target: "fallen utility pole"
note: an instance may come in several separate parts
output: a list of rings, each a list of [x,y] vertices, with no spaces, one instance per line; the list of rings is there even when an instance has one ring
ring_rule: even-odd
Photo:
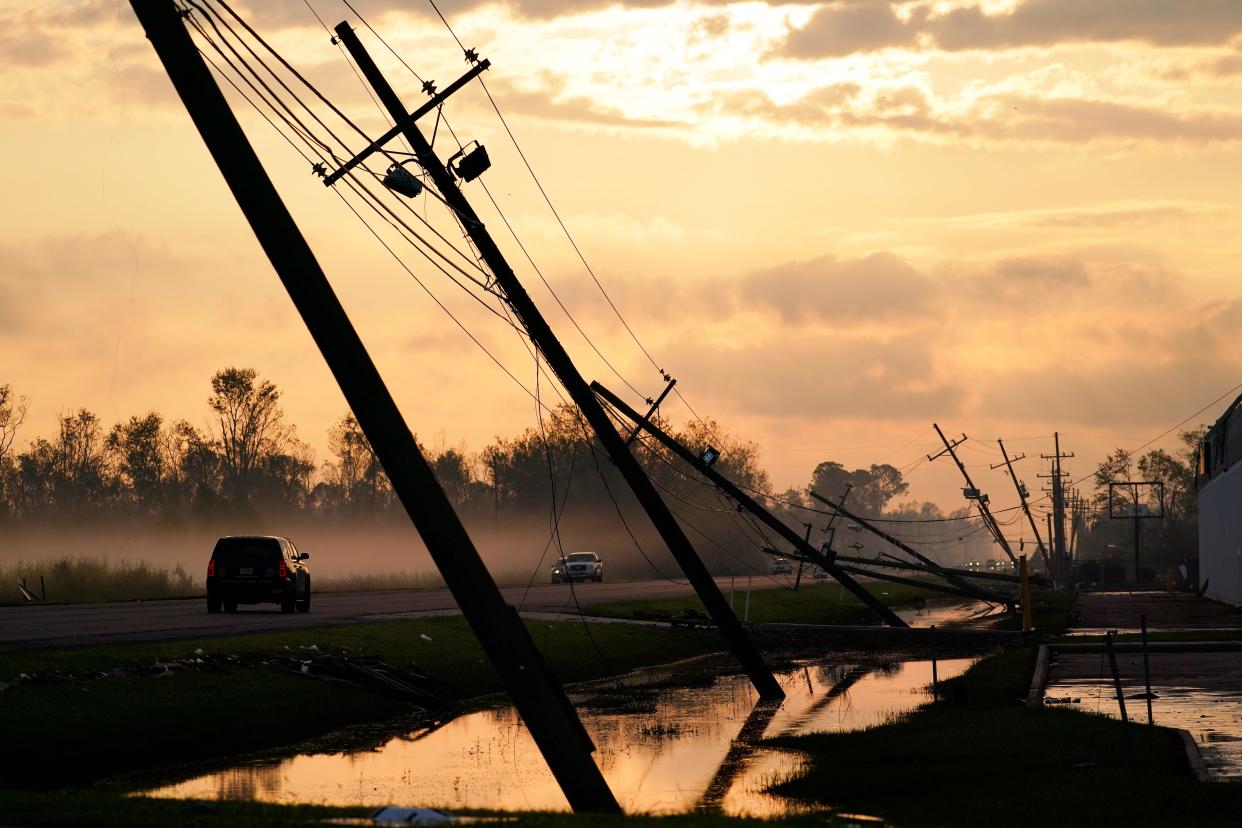
[[[1021,582],[1020,576],[996,572],[980,572],[955,568],[942,567],[935,569],[904,561],[846,556],[837,554],[835,560],[847,563],[913,571],[930,574],[950,573],[972,579],[990,580],[1016,584]],[[1037,576],[1031,576],[1030,581],[1037,584],[1046,584],[1045,580]]]
[[[1008,454],[1002,440],[998,438],[997,442],[1002,452],[1004,463],[1015,486],[1016,491],[1020,499],[1020,503],[1034,534],[1038,549],[1043,559],[1050,577],[1057,579],[1057,575],[1046,547],[1041,537],[1036,523],[1028,503],[1029,492],[1024,483],[1018,479],[1014,471],[1011,459]],[[1019,460],[1024,458],[1025,454],[1013,459]],[[999,466],[992,466],[993,470]]]
[[[922,554],[905,542],[880,529],[865,519],[847,510],[843,505],[834,503],[827,498],[812,490],[810,492],[811,497],[834,509],[836,513],[843,516],[876,535],[921,562],[941,577],[963,590],[978,591],[978,588],[947,570],[935,561]]]
[[[396,492],[481,645],[507,687],[522,718],[574,810],[616,813],[621,809],[591,756],[593,745],[564,692],[547,667],[517,613],[507,605],[424,456],[313,253],[273,185],[185,27],[182,16],[173,0],[131,0],[131,5],[229,187],[334,376]]]
[[[878,572],[862,567],[843,564],[834,564],[845,572],[864,576],[879,580],[883,580],[964,597],[969,597],[995,604],[1014,605],[1014,599],[1010,597],[971,586],[960,587],[955,585],[948,585],[902,577],[885,572]],[[773,556],[782,556],[817,564],[822,567],[821,561],[815,557],[799,553],[783,553],[779,550],[769,547],[762,547],[763,551]]]
[[[890,626],[909,627],[904,621],[873,595],[783,521],[773,515],[731,481],[702,461],[700,457],[651,422],[646,420],[614,394],[597,381],[591,383],[591,389],[627,418],[638,424],[672,452],[713,483],[742,508],[746,509],[814,563],[822,568],[875,612]]]
[[[1017,560],[988,506],[988,500],[987,495],[981,492],[974,484],[965,466],[955,453],[955,447],[967,438],[963,435],[962,441],[950,442],[938,425],[934,423],[934,428],[943,441],[946,448],[934,456],[928,454],[928,460],[931,461],[946,453],[950,455],[959,469],[967,485],[963,492],[967,499],[975,502],[979,509],[985,525],[1013,563],[1017,565]]]
[[[414,122],[407,117],[407,110],[347,22],[336,25],[335,32],[413,150],[419,162],[472,241],[537,349],[591,426],[605,450],[634,493],[753,684],[761,698],[783,698],[785,694],[686,535],[575,366],[570,357],[522,285],[449,171]]]

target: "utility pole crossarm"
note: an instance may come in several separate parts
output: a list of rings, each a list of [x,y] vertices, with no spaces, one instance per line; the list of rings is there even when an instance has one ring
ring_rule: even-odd
[[[731,650],[745,670],[762,699],[784,698],[784,691],[725,598],[680,525],[628,448],[574,363],[504,257],[500,249],[453,178],[417,125],[404,117],[407,110],[347,22],[336,25],[335,32],[393,120],[402,124],[401,132],[448,207],[454,211],[534,345],[581,412],[685,574]]]
[[[658,398],[650,402],[650,407],[647,413],[642,419],[643,423],[650,421],[658,410],[660,405],[672,390],[676,384],[677,380],[670,378]],[[642,431],[642,422],[634,427],[625,443],[627,447],[631,446]]]
[[[747,510],[834,578],[880,616],[889,626],[908,627],[905,622],[842,569],[836,565],[795,531],[712,467],[705,464],[700,457],[651,422],[645,420],[618,397],[598,382],[592,382],[591,389],[624,416],[639,425],[667,448],[712,482],[743,508]]]
[[[401,133],[407,123],[412,124],[444,103],[446,99],[480,74],[490,68],[490,61],[484,58],[457,80],[441,91],[435,94],[432,98],[388,130],[340,168],[325,177],[324,186],[331,186]]]

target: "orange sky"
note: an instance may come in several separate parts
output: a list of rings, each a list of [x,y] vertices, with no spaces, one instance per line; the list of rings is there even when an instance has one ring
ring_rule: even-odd
[[[1028,0],[1024,2],[608,3],[603,2],[443,3],[458,36],[494,62],[486,81],[580,248],[640,338],[697,409],[757,441],[776,486],[803,485],[817,461],[834,458],[852,467],[882,460],[910,469],[911,496],[958,507],[957,472],[946,462],[914,464],[935,442],[930,423],[971,436],[968,460],[998,507],[1015,500],[1009,482],[992,470],[997,436],[1032,456],[1048,451],[1057,428],[1081,477],[1112,447],[1140,445],[1242,381],[1236,277],[1242,192],[1242,4],[1220,0]],[[50,433],[59,412],[85,405],[110,422],[151,409],[203,423],[210,373],[227,364],[252,366],[279,385],[301,436],[325,457],[325,429],[345,405],[124,2],[0,2],[0,124],[7,206],[0,230],[0,378],[32,401],[24,438]],[[270,127],[234,95],[235,108],[423,442],[478,446],[534,423],[534,404],[418,287]],[[660,377],[623,330],[566,242],[477,84],[454,97],[447,111],[457,137],[485,142],[495,165],[483,178],[544,275],[597,346],[643,394],[658,394]],[[372,135],[384,125],[335,46],[301,1],[237,3],[242,13]],[[422,5],[362,0],[353,3],[418,72],[444,85],[466,68],[453,40]],[[454,314],[526,385],[533,387],[533,362],[512,330],[405,246],[401,257]],[[556,306],[476,183],[464,187],[587,376],[621,387]],[[364,28],[362,35],[411,107],[421,99],[417,83]],[[456,244],[461,235],[426,195],[414,207]],[[329,26],[353,15],[337,1],[312,2]],[[1034,491],[1037,462],[1018,466]]]

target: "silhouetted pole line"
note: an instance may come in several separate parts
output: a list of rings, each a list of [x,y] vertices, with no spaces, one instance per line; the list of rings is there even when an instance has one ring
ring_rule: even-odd
[[[397,494],[492,664],[497,670],[572,807],[579,811],[620,812],[620,808],[591,756],[594,746],[559,684],[552,676],[517,613],[507,605],[440,485],[310,248],[276,190],[201,57],[172,0],[131,0],[132,6],[198,130],[329,367]]]
[[[991,580],[1016,584],[1021,582],[1020,576],[997,572],[982,572],[946,567],[933,568],[914,563],[895,560],[887,560],[848,556],[837,554],[835,560],[846,563],[914,571],[929,574],[951,573],[969,579]],[[1046,580],[1033,575],[1029,580],[1036,584],[1047,584]]]
[[[962,579],[943,567],[939,563],[924,555],[902,540],[886,532],[860,516],[851,512],[840,504],[835,503],[811,489],[810,496],[835,510],[839,514],[856,523],[861,527],[874,534],[922,563],[929,569],[960,589],[978,593],[978,587]]]
[[[1017,560],[988,506],[986,496],[975,485],[971,479],[968,471],[956,454],[955,447],[962,441],[950,442],[938,425],[934,423],[933,427],[941,438],[946,448],[934,456],[928,454],[928,460],[931,461],[948,452],[959,469],[969,489],[975,491],[976,497],[972,498],[979,508],[985,525],[1013,563],[1016,565]],[[967,439],[964,434],[963,441]]]
[[[465,229],[533,343],[588,421],[612,461],[627,482],[654,525],[762,698],[782,698],[785,694],[763,658],[747,634],[689,540],[612,423],[565,350],[503,256],[487,229],[417,126],[407,118],[407,111],[350,26],[344,21],[335,27],[336,33],[414,151],[416,158]]]
[[[861,575],[871,578],[959,596],[973,598],[994,604],[1003,604],[1010,607],[1014,602],[1014,598],[968,585],[963,587],[913,579],[895,575],[887,572],[880,572],[861,566],[834,563],[844,572]],[[819,560],[801,552],[793,553],[783,553],[775,548],[764,546],[761,550],[773,556],[785,556],[822,566]],[[843,559],[834,557],[834,561]]]
[[[1041,458],[1052,460],[1051,478],[1053,507],[1052,536],[1051,541],[1053,545],[1054,556],[1058,570],[1066,565],[1069,559],[1067,552],[1064,523],[1065,517],[1065,500],[1063,474],[1060,460],[1074,457],[1073,453],[1062,453],[1059,446],[1059,432],[1054,432],[1054,455],[1041,454]]]
[[[1000,447],[1005,464],[1020,500],[1021,507],[1034,534],[1038,549],[1043,559],[1050,577],[1057,580],[1057,573],[1043,541],[1028,503],[1028,492],[1025,486],[1017,477],[1014,471],[1011,459],[1008,455],[1002,440],[998,438],[997,442]],[[1023,459],[1025,454],[1015,459]]]
[[[762,506],[728,479],[702,461],[700,457],[651,422],[644,419],[622,400],[597,381],[589,387],[622,415],[639,425],[669,450],[713,483],[741,508],[745,509],[789,543],[811,561],[823,569],[881,617],[890,626],[909,627],[904,621],[841,568],[801,536],[793,529]]]

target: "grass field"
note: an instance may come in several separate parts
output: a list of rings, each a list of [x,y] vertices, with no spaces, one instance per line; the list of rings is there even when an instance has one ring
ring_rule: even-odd
[[[749,620],[754,623],[784,622],[789,623],[844,624],[873,620],[874,615],[853,595],[836,583],[804,582],[798,592],[785,588],[752,589],[750,596]],[[702,603],[694,596],[613,602],[593,605],[587,611],[593,615],[610,617],[633,618],[635,611],[666,611],[676,614],[687,608],[700,613],[706,612]],[[928,600],[937,600],[944,597],[943,593],[897,584],[868,584],[868,588],[887,605],[893,607],[913,606]],[[739,618],[744,616],[746,603],[745,580],[739,579],[733,594],[733,607]]]
[[[48,603],[86,603],[199,597],[205,595],[203,572],[188,573],[182,565],[167,567],[146,561],[87,556],[73,556],[37,561],[0,562],[0,605],[20,605],[28,602],[17,588],[18,581],[24,579],[28,590],[41,602],[45,596]],[[316,593],[405,589],[431,589],[444,587],[444,580],[437,572],[394,572],[328,576],[313,575],[314,589]],[[511,569],[492,573],[499,585],[527,584],[530,572]]]

